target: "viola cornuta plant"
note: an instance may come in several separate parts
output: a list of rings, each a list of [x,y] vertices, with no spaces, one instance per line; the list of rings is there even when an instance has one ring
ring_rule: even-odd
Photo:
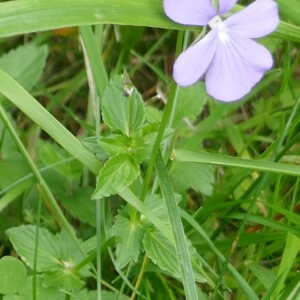
[[[203,0],[0,0],[0,300],[227,300],[231,299],[248,300],[299,300],[300,290],[299,262],[300,240],[299,226],[300,156],[300,80],[300,0]],[[200,34],[190,46],[191,36]]]
[[[257,0],[241,11],[225,19],[223,17],[235,4],[238,0],[220,0],[214,5],[213,1],[207,0],[164,0],[164,9],[168,17],[176,22],[189,25],[209,26],[211,30],[204,38],[196,42],[179,56],[174,65],[174,71],[173,75],[176,82],[181,86],[186,86],[191,85],[204,77],[208,94],[219,100],[227,102],[237,100],[245,96],[262,77],[264,73],[272,68],[273,62],[272,57],[268,50],[263,46],[252,40],[252,39],[266,36],[276,29],[279,23],[278,9],[276,3],[271,0]]]

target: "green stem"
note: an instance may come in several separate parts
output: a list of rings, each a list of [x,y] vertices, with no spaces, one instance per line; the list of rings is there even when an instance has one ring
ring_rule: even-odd
[[[39,193],[39,197],[37,211],[37,220],[36,225],[35,242],[34,257],[33,274],[33,284],[32,282],[33,288],[33,300],[36,300],[37,298],[37,270],[38,252],[39,234],[40,221],[41,215],[41,193]],[[40,188],[38,185],[37,187],[38,191]]]
[[[150,159],[148,165],[145,177],[141,194],[140,198],[142,202],[145,199],[150,183],[155,162],[156,158],[162,139],[165,130],[169,122],[170,118],[172,114],[173,106],[174,105],[177,92],[177,88],[176,84],[172,81],[171,88],[170,97],[169,97],[166,105],[161,123],[155,142]],[[178,34],[176,49],[177,56],[180,51],[181,53],[183,42],[183,36],[184,34],[181,30]]]
[[[89,85],[91,94],[95,96],[92,99],[94,106],[95,110],[94,114],[95,118],[95,126],[96,136],[100,136],[101,133],[100,128],[101,117],[100,113],[101,107],[101,100],[103,96],[108,82],[108,78],[103,61],[101,57],[101,49],[99,41],[99,33],[103,33],[102,26],[98,25],[94,34],[91,26],[85,26],[79,28],[85,55],[86,67],[88,75],[89,81]],[[96,199],[96,226],[97,246],[96,250],[97,254],[96,260],[97,270],[97,299],[100,300],[102,299],[101,290],[101,282],[102,275],[101,260],[102,231],[101,222],[102,224],[102,211],[103,207],[100,199]],[[94,93],[96,89],[97,93]]]

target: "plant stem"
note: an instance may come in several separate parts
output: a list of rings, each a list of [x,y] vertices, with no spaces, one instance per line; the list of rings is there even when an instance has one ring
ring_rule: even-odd
[[[150,159],[148,165],[145,177],[141,194],[140,198],[142,202],[145,199],[150,183],[155,162],[156,158],[162,139],[165,130],[169,122],[170,118],[172,114],[174,104],[177,92],[177,88],[176,84],[172,81],[170,96],[165,107],[163,117],[161,123],[155,142]],[[181,31],[178,33],[176,49],[176,56],[182,50],[183,44],[183,39],[184,33]]]
[[[147,255],[144,255],[144,256],[141,268],[139,273],[138,278],[135,285],[134,290],[131,296],[130,300],[134,300],[136,296],[136,292],[138,289],[140,285],[141,284],[145,269],[146,266],[148,261]]]

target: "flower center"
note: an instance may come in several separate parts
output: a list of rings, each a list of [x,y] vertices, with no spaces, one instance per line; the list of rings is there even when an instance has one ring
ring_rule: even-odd
[[[208,23],[209,27],[212,29],[213,29],[219,26],[219,25],[223,23],[221,17],[218,15],[214,16]]]
[[[220,16],[218,15],[214,17],[208,22],[209,27],[212,29],[217,28],[218,30],[218,36],[221,42],[226,43],[229,41],[229,36],[228,34],[226,25],[223,22]]]

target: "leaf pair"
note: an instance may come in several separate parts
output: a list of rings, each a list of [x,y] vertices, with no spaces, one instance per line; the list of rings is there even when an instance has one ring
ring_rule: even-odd
[[[155,228],[153,228],[153,224],[142,216],[139,222],[130,220],[127,209],[127,207],[120,210],[112,229],[112,234],[116,237],[117,245],[116,253],[117,259],[116,261],[119,268],[122,268],[131,262],[137,262],[141,253],[145,252],[152,262],[159,267],[159,268],[175,278],[180,279],[181,275],[179,267],[174,243]],[[170,228],[170,222],[166,206],[164,201],[159,195],[154,194],[146,196],[145,205],[164,223]],[[191,256],[196,263],[198,260],[197,253],[189,242],[189,251]],[[194,270],[196,280],[200,282],[206,281],[198,271]],[[178,202],[181,197],[178,197]]]
[[[118,193],[131,184],[138,176],[140,172],[139,164],[144,161],[150,158],[153,145],[155,141],[158,129],[158,124],[145,124],[145,114],[143,101],[141,96],[129,80],[126,75],[121,76],[114,76],[111,80],[107,88],[102,101],[102,118],[111,131],[108,135],[95,138],[90,138],[83,143],[102,159],[108,159],[100,171],[97,181],[97,185],[94,193],[91,199],[98,199]],[[168,130],[164,137],[168,137]]]

